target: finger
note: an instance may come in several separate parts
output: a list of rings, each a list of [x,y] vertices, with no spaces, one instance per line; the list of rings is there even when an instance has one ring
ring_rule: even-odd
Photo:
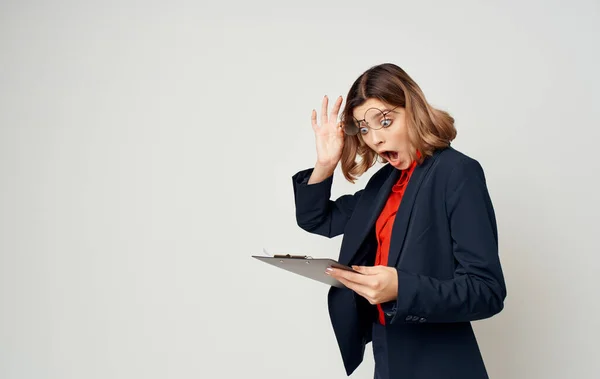
[[[338,276],[363,287],[363,291],[380,290],[382,283],[382,278],[383,277],[369,274],[355,273],[343,270],[336,270],[337,272],[333,275],[337,277]],[[380,268],[383,266],[375,266]],[[370,297],[371,296],[369,291],[368,293]],[[370,268],[369,266],[365,268]]]
[[[380,266],[352,266],[353,269],[365,275],[374,275],[378,274],[382,271]]]
[[[313,130],[317,131],[315,130],[318,128],[317,121],[317,113],[315,109],[313,109],[311,115],[311,122]]]
[[[353,282],[346,279],[339,277],[341,278],[337,278],[338,281],[348,288],[352,290],[361,296],[366,298],[366,295],[365,288],[359,284]]]
[[[355,292],[356,292],[356,289],[354,287],[357,285],[353,283],[346,280],[342,278],[337,278],[337,280],[341,283],[347,288]]]
[[[327,112],[328,106],[328,98],[326,94],[322,101],[321,118],[321,123],[322,127],[323,125],[327,124],[328,120]]]
[[[351,282],[359,284],[364,285],[368,283],[367,278],[366,276],[358,273],[354,273],[346,270],[336,269],[332,269],[331,273],[334,277],[338,278],[342,278]]]
[[[330,118],[332,120],[337,120],[340,108],[341,108],[342,100],[343,102],[342,96],[339,96],[334,105],[332,109],[331,115]],[[339,126],[339,123],[338,125],[335,126]]]
[[[375,298],[371,296],[371,291],[369,289],[355,283],[341,279],[345,281],[341,283],[356,293],[360,296],[364,298],[371,304],[375,304],[376,302]]]

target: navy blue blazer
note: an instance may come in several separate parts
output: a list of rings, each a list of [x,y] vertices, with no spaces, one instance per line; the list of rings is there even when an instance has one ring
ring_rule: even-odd
[[[397,268],[398,282],[398,295],[396,300],[382,304],[385,311],[390,378],[425,379],[443,379],[447,378],[476,379],[488,378],[484,364],[470,321],[488,318],[502,310],[507,292],[498,253],[497,226],[482,167],[477,161],[449,146],[437,151],[416,167],[408,184],[392,229],[388,266]],[[377,246],[374,225],[401,172],[387,163],[372,176],[365,187],[352,195],[344,195],[334,200],[330,199],[333,176],[319,183],[307,184],[313,169],[302,170],[293,176],[293,184],[297,224],[306,231],[330,238],[343,234],[338,262],[348,265],[373,265]],[[372,341],[371,328],[376,319],[376,308],[365,299],[347,288],[331,287],[328,294],[329,314],[347,375],[351,374],[363,361],[365,345]]]

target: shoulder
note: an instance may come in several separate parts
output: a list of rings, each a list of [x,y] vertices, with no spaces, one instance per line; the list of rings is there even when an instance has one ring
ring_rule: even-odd
[[[439,165],[445,169],[454,169],[458,167],[471,167],[480,166],[478,161],[474,157],[469,156],[462,152],[451,147],[449,147],[442,150],[436,151],[434,154],[435,159],[438,165]]]
[[[446,184],[447,189],[451,191],[459,186],[467,180],[477,180],[485,183],[485,176],[483,168],[479,161],[472,157],[451,147],[436,152],[433,157],[435,161],[433,164],[437,175],[442,175]]]

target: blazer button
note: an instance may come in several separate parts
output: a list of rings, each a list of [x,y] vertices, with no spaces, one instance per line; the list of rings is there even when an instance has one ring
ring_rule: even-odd
[[[412,317],[413,316],[410,315],[406,316],[405,321],[412,321]]]
[[[392,317],[393,315],[393,313],[391,312],[387,312],[385,313],[388,317]]]
[[[418,322],[423,323],[427,321],[425,317],[424,319],[423,317],[418,320],[420,321]]]
[[[419,319],[419,317],[417,316],[412,316],[412,321],[418,321]]]

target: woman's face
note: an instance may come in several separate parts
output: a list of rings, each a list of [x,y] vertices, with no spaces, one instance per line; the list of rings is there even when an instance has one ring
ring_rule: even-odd
[[[354,108],[353,113],[355,119],[359,121],[360,135],[366,144],[394,167],[400,170],[406,169],[412,164],[412,160],[410,153],[412,149],[409,139],[407,127],[405,121],[405,109],[401,107],[395,107],[388,104],[377,99],[368,99],[365,103],[358,107]],[[369,127],[365,126],[365,121],[367,122]]]

